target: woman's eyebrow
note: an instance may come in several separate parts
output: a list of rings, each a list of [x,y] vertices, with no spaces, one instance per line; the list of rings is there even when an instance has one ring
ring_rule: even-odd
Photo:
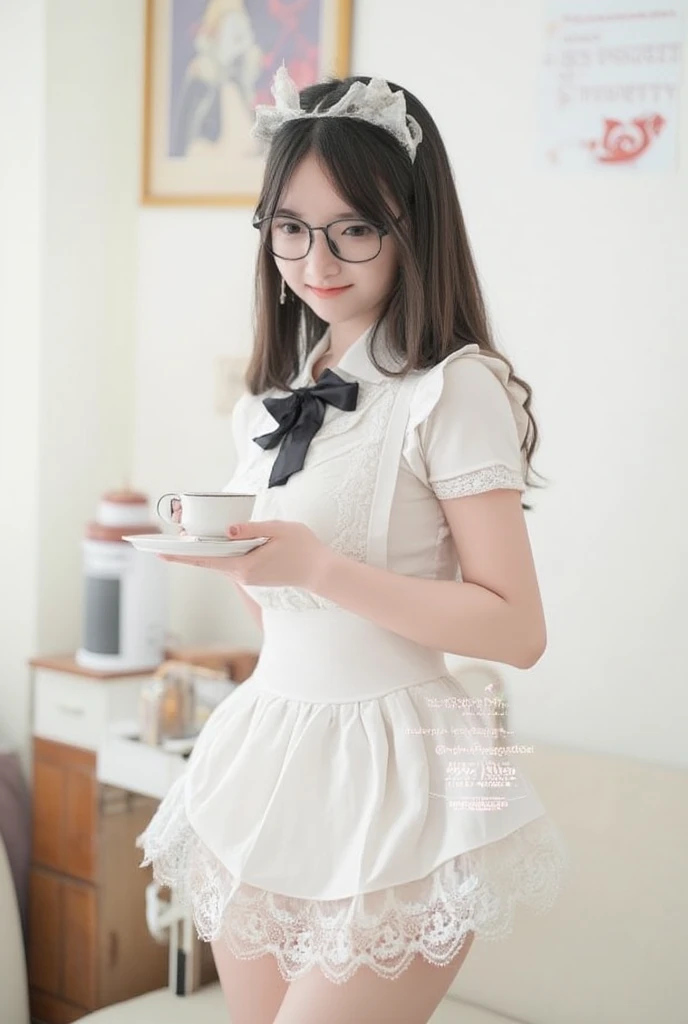
[[[294,211],[295,210],[285,207],[280,207],[275,211],[275,215],[290,216],[307,222],[307,220],[302,213]],[[360,219],[359,215],[354,211],[349,209],[350,210],[342,211],[332,216],[331,221],[342,219]]]

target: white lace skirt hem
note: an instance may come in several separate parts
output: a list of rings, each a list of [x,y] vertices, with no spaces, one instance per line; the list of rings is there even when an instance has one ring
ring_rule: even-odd
[[[207,941],[224,940],[237,958],[252,959],[271,953],[284,980],[293,981],[315,966],[334,983],[345,983],[359,967],[367,966],[379,976],[391,979],[398,977],[418,954],[439,967],[455,958],[470,933],[487,940],[499,939],[512,932],[516,905],[523,904],[536,913],[544,913],[554,904],[568,872],[568,853],[558,830],[547,815],[539,817],[499,840],[461,854],[442,864],[427,877],[388,888],[334,900],[308,900],[265,891],[234,878],[198,837],[186,819],[183,799],[167,799],[136,844],[145,851],[142,866],[151,865],[157,883],[173,888],[178,899],[191,910],[200,939]]]

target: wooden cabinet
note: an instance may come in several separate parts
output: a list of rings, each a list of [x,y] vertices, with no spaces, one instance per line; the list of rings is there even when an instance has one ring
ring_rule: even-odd
[[[155,810],[156,801],[97,783],[95,753],[35,737],[34,742],[34,825],[30,893],[29,945],[29,975],[32,1017],[47,1024],[65,1024],[78,1019],[89,1011],[166,985],[168,966],[167,947],[157,943],[149,934],[145,919],[145,889],[151,873],[139,867],[141,855],[134,842]]]
[[[155,811],[157,800],[98,782],[96,770],[97,748],[115,703],[119,713],[135,710],[139,680],[118,680],[108,693],[90,689],[111,684],[92,678],[85,687],[84,674],[61,662],[34,673],[33,798],[33,846],[30,879],[29,935],[29,980],[32,1019],[43,1024],[69,1024],[93,1010],[168,984],[168,947],[154,941],[147,928],[145,891],[152,872],[139,866],[142,854],[134,844]]]

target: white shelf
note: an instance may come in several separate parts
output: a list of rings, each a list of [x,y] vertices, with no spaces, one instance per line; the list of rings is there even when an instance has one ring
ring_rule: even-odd
[[[188,760],[179,754],[169,752],[142,742],[134,736],[118,734],[116,725],[104,738],[97,750],[97,777],[100,782],[153,798],[162,799],[176,780],[184,774]]]

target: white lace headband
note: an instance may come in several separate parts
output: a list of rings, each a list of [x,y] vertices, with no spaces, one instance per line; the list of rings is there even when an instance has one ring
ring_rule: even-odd
[[[392,134],[408,153],[413,163],[417,147],[422,139],[422,129],[416,120],[406,112],[405,94],[400,90],[393,92],[384,79],[372,78],[367,86],[361,82],[354,82],[343,97],[328,110],[307,112],[301,108],[299,92],[284,63],[275,73],[271,90],[275,101],[274,106],[258,105],[255,110],[255,121],[251,134],[257,139],[270,143],[275,134],[287,121],[304,117],[347,117],[372,123]]]

